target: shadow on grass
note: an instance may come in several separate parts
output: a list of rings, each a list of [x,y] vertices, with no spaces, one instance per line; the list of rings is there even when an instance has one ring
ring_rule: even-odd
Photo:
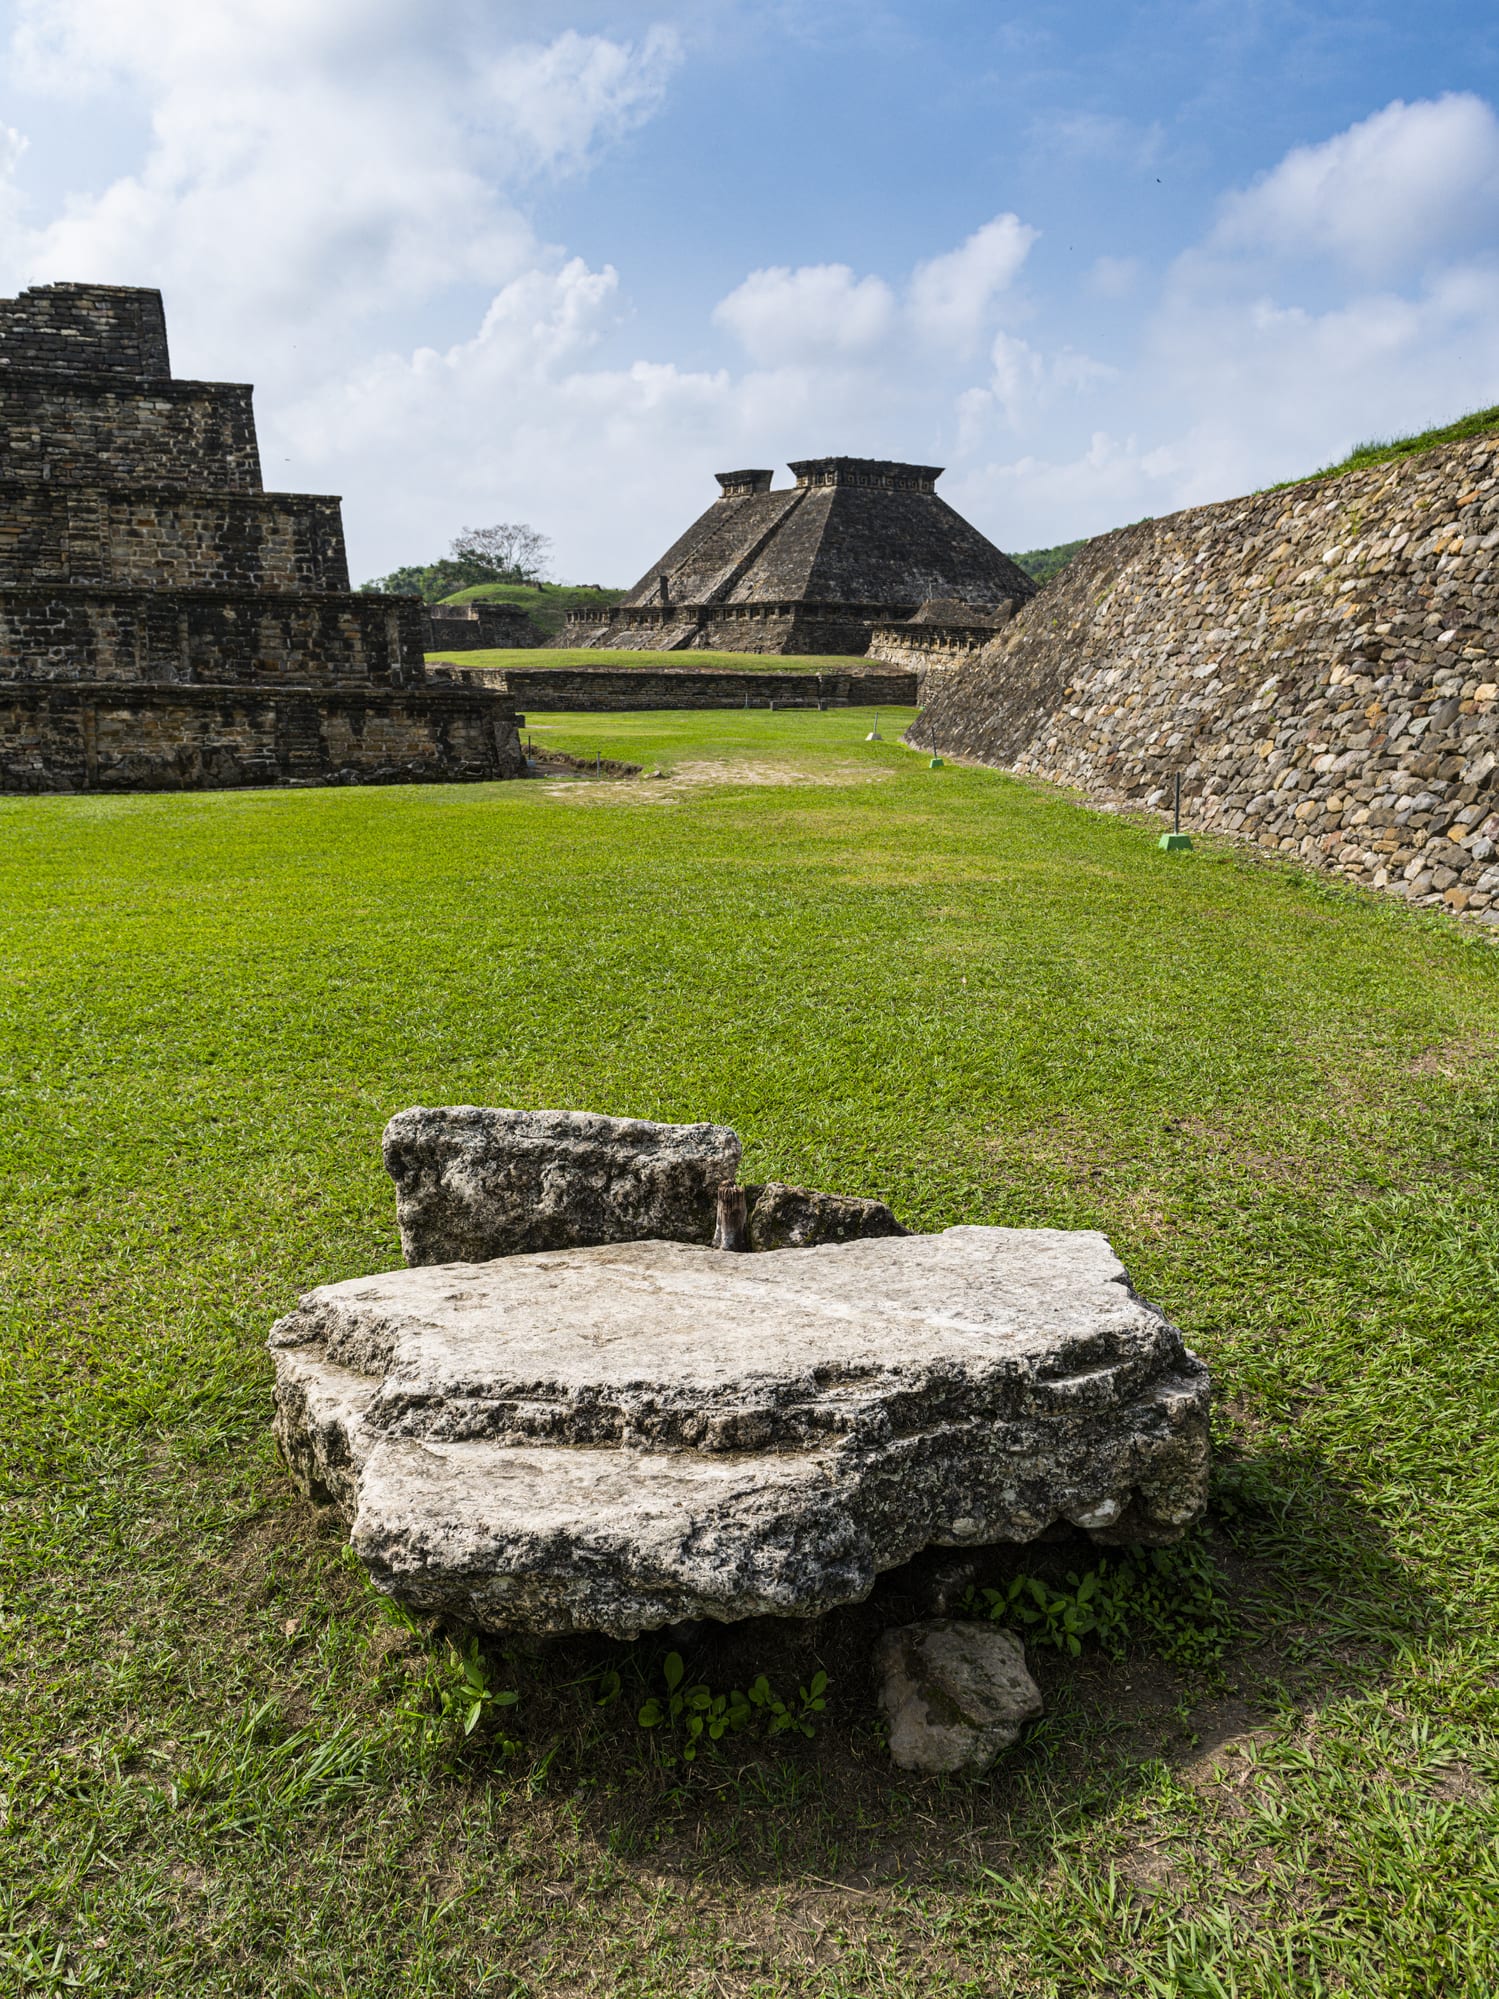
[[[974,1551],[933,1550],[883,1577],[867,1601],[805,1623],[771,1619],[645,1637],[633,1645],[581,1638],[546,1646],[493,1646],[495,1680],[522,1695],[504,1719],[520,1739],[502,1767],[534,1795],[568,1799],[584,1830],[622,1862],[681,1885],[698,1881],[786,1887],[805,1882],[867,1893],[882,1882],[951,1882],[989,1869],[1009,1875],[1048,1863],[1059,1835],[1077,1834],[1168,1777],[1200,1791],[1215,1782],[1215,1755],[1277,1732],[1337,1697],[1378,1686],[1402,1647],[1439,1634],[1443,1613],[1389,1546],[1378,1519],[1313,1452],[1285,1448],[1223,1458],[1202,1543],[1219,1572],[1219,1615],[1226,1607],[1236,1628],[1216,1665],[1190,1665],[1193,1643],[1134,1643],[1119,1658],[1085,1648],[1079,1656],[1027,1642],[1028,1661],[1046,1699],[1046,1717],[983,1779],[914,1778],[890,1767],[879,1721],[872,1653],[882,1631],[957,1608],[965,1584],[996,1585],[1024,1572],[1061,1589],[1105,1555],[1079,1534],[1042,1544]],[[639,1707],[664,1691],[663,1663],[677,1649],[692,1681],[724,1693],[764,1675],[787,1702],[821,1670],[831,1683],[815,1739],[726,1737],[684,1761],[682,1732],[638,1725]],[[493,1750],[477,1739],[461,1760],[470,1782],[499,1776]]]

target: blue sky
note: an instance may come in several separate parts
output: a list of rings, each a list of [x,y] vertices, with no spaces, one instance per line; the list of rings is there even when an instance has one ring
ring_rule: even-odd
[[[713,493],[714,469],[832,451],[907,456],[948,466],[941,491],[1005,547],[1035,546],[1298,474],[1368,435],[1436,422],[1499,396],[1499,15],[1455,6],[881,4],[420,4],[412,0],[24,0],[0,10],[0,282],[7,289],[62,276],[162,286],[178,373],[254,380],[268,485],[342,492],[356,575],[438,555],[462,525],[521,517],[552,535],[560,577],[631,581]]]

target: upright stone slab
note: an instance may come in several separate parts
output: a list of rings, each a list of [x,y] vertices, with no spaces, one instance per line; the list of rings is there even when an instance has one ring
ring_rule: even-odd
[[[319,1288],[274,1328],[277,1439],[302,1490],[337,1507],[376,1585],[410,1606],[489,1629],[629,1635],[686,1619],[814,1615],[867,1595],[877,1575],[928,1546],[1026,1541],[1064,1520],[1103,1540],[1171,1541],[1201,1512],[1206,1498],[1208,1377],[1173,1326],[1135,1294],[1105,1239],[1096,1233],[975,1228],[740,1255],[656,1240],[404,1270]]]
[[[718,1188],[735,1181],[742,1151],[733,1130],[710,1124],[674,1125],[577,1112],[459,1106],[409,1109],[392,1118],[382,1139],[386,1167],[395,1182],[403,1253],[411,1265],[487,1259],[554,1249],[655,1238],[709,1245],[713,1239]]]

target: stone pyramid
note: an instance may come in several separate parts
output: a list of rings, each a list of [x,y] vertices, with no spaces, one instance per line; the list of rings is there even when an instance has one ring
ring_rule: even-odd
[[[523,769],[513,705],[505,694],[427,678],[419,599],[351,591],[338,499],[263,491],[250,386],[174,379],[170,370],[162,297],[157,290],[69,283],[34,288],[0,305],[0,791],[126,790],[506,777]]]
[[[666,650],[703,648],[762,653],[863,655],[875,628],[907,620],[928,600],[944,599],[983,610],[1028,599],[1038,587],[1019,567],[934,492],[942,468],[837,456],[790,463],[796,485],[775,491],[768,469],[719,473],[720,496],[603,620],[596,611],[573,614],[562,644]]]

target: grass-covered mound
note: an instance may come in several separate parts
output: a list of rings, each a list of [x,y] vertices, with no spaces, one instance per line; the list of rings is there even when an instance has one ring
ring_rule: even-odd
[[[456,605],[480,600],[518,605],[549,637],[561,634],[570,611],[585,609],[604,610],[619,602],[627,591],[586,585],[507,583],[490,583],[471,586],[448,595],[442,601]]]
[[[4,1187],[3,1877],[0,1990],[128,1995],[928,1995],[1474,1995],[1499,1990],[1497,1427],[1499,1416],[1499,956],[1454,926],[1223,847],[1162,856],[1153,827],[1087,812],[1053,791],[864,742],[867,712],[551,718],[544,741],[667,771],[666,779],[3,802]],[[1048,1716],[986,1780],[915,1783],[888,1770],[867,1674],[874,1633],[923,1609],[912,1577],[810,1628],[754,1624],[685,1641],[471,1649],[416,1632],[381,1609],[329,1522],[293,1495],[269,1440],[268,1324],[307,1287],[399,1261],[378,1133],[392,1110],[424,1101],[568,1106],[737,1126],[747,1174],[883,1196],[915,1228],[974,1222],[1101,1228],[1216,1371],[1220,1452],[1210,1529],[1164,1563],[1065,1542],[991,1561],[964,1607],[1024,1631]],[[688,1731],[721,1698],[722,1739]]]
[[[548,648],[489,649],[461,652],[428,652],[427,659],[471,667],[528,669],[570,667],[584,667],[641,669],[722,670],[741,672],[845,672],[869,668],[878,670],[882,663],[848,655],[800,656],[694,650],[663,652],[630,649]]]
[[[1315,479],[1327,478],[1405,457],[1439,446],[1485,436],[1499,430],[1499,405],[1471,413],[1451,423],[1417,433],[1367,441],[1357,446],[1343,459],[1304,476]],[[1280,483],[1290,485],[1305,481],[1295,480]]]

